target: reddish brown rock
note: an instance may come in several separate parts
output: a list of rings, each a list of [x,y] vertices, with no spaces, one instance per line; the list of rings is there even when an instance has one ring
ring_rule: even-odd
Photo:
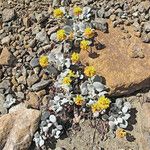
[[[9,52],[7,48],[5,48],[7,47],[3,48],[2,52],[0,54],[0,65],[12,65],[14,63],[14,59],[15,59],[13,55]]]
[[[150,54],[149,49],[150,51],[150,45],[143,43],[142,43],[140,39],[134,36],[132,38],[128,39],[122,39],[125,33],[122,32],[118,29],[113,29],[110,25],[110,30],[109,28],[110,33],[106,34],[102,33],[103,32],[98,32],[98,36],[96,38],[97,43],[99,42],[105,45],[105,48],[98,50],[94,47],[92,51],[98,53],[94,55],[91,56],[95,58],[90,58],[88,53],[84,51],[81,52],[81,59],[84,64],[88,63],[96,68],[98,74],[103,76],[106,80],[106,85],[110,88],[110,92],[111,94],[116,96],[121,95],[130,94],[135,91],[143,88],[150,87]],[[142,58],[138,57],[139,58],[131,58],[129,54],[129,50],[130,52],[136,44],[142,48],[143,55],[146,57]]]
[[[17,107],[17,108],[12,110],[9,114],[4,115],[1,117],[0,118],[0,149],[7,150],[14,150],[12,149],[19,150],[28,149],[32,141],[33,136],[38,127],[38,125],[40,118],[40,111],[31,109],[28,109],[22,106],[21,107]]]

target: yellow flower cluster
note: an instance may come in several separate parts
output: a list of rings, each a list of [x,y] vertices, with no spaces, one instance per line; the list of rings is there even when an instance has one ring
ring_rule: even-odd
[[[116,136],[119,138],[124,138],[127,134],[127,132],[123,129],[120,128],[116,130]]]
[[[84,74],[88,77],[93,77],[96,73],[96,71],[94,67],[92,66],[86,66],[84,70]]]
[[[88,40],[82,40],[80,44],[81,51],[82,50],[86,50],[87,51],[89,49],[90,43]]]
[[[69,76],[65,76],[67,77],[64,77],[63,82],[63,84],[70,85],[71,81],[72,81],[70,77]]]
[[[64,14],[63,11],[59,8],[58,8],[54,10],[53,15],[55,18],[62,18]]]
[[[59,30],[58,30],[56,34],[57,36],[58,41],[62,41],[66,39],[66,37],[65,30],[61,29]]]
[[[43,55],[43,57],[42,55],[39,59],[39,63],[41,66],[42,67],[47,67],[49,63],[48,61],[48,57]]]
[[[68,75],[68,77],[76,77],[75,72],[71,70],[69,70]]]
[[[73,12],[75,16],[80,16],[78,15],[82,14],[82,10],[79,6],[75,6],[77,7],[74,7]]]
[[[69,71],[66,77],[64,77],[63,82],[63,84],[70,85],[71,81],[72,82],[71,78],[75,78],[76,76],[74,71],[70,70]]]
[[[88,27],[89,28],[86,28],[83,35],[85,36],[85,38],[89,39],[94,37],[94,30]]]
[[[77,95],[74,101],[76,105],[82,106],[81,105],[83,104],[84,100],[82,96],[81,95]]]
[[[98,112],[108,108],[110,104],[110,100],[104,96],[101,96],[96,103],[95,103],[91,106],[92,110],[92,112],[94,112],[98,111]]]
[[[77,63],[79,60],[79,54],[74,52],[71,56],[71,60],[73,63]]]

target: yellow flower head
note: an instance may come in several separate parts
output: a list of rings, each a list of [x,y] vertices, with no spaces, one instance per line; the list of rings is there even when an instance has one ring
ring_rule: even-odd
[[[39,63],[41,66],[42,67],[47,67],[49,63],[48,61],[48,57],[43,55],[43,57],[42,55],[39,59]]]
[[[79,61],[79,54],[74,52],[71,56],[71,59],[73,63],[75,63]]]
[[[96,73],[96,71],[94,67],[92,66],[86,66],[84,70],[84,74],[88,77],[93,77]]]
[[[80,44],[81,51],[82,50],[86,50],[86,52],[89,48],[90,42],[87,40],[82,40]]]
[[[108,108],[110,104],[111,100],[110,102],[110,99],[106,98],[105,96],[102,96],[98,99],[97,103],[98,101],[98,106],[103,110]]]
[[[76,77],[75,72],[71,70],[69,70],[68,75],[68,77]]]
[[[66,37],[65,30],[61,29],[59,31],[58,29],[56,36],[57,34],[57,38],[60,42],[61,41],[65,40]]]
[[[82,14],[82,10],[79,6],[75,6],[77,7],[74,7],[73,12],[75,16],[80,16],[78,15]]]
[[[64,12],[59,8],[58,8],[54,10],[53,14],[55,18],[62,18],[64,14]]]
[[[92,112],[101,111],[108,108],[110,104],[110,100],[104,96],[101,96],[96,103],[95,103],[91,106]]]
[[[120,138],[124,138],[127,134],[128,133],[124,130],[120,128],[116,130],[116,136]]]
[[[85,38],[89,39],[94,37],[94,30],[88,27],[88,28],[85,29],[84,34]]]
[[[84,100],[82,96],[81,95],[77,95],[74,101],[76,105],[82,106],[81,105],[83,104]]]
[[[65,78],[64,76],[63,83],[63,84],[70,85],[70,84],[72,80],[71,81],[70,77],[66,76]]]

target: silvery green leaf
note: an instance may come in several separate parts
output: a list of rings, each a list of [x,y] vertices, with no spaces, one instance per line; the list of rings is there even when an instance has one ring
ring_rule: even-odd
[[[65,7],[60,7],[60,8],[63,12],[65,15]]]
[[[55,127],[59,130],[62,130],[63,128],[63,126],[62,125],[58,125]]]
[[[128,125],[128,122],[124,120],[124,123],[120,124],[119,125],[120,128],[126,129]]]
[[[123,104],[123,99],[119,98],[117,98],[115,103],[118,108],[121,108]]]
[[[91,78],[92,82],[101,82],[102,84],[102,77],[98,76],[100,75],[96,75]]]
[[[60,61],[64,60],[64,58],[63,53],[60,52],[55,54],[55,58],[59,60]]]
[[[73,33],[72,27],[68,25],[67,25],[62,28],[66,31],[64,32],[69,35],[72,31]]]
[[[56,95],[54,98],[55,101],[59,101],[60,99],[60,97]]]
[[[86,15],[90,13],[91,9],[90,7],[84,7],[83,10],[83,14]]]
[[[101,96],[103,96],[109,92],[103,91],[98,94],[99,98]]]
[[[56,33],[52,33],[50,37],[50,40],[53,41],[57,41],[57,38]]]
[[[61,101],[61,105],[62,105],[68,102],[69,100],[67,98],[63,98]]]
[[[52,125],[52,123],[48,123],[48,124],[49,129]]]
[[[123,119],[121,118],[117,118],[117,122],[120,123],[124,122],[123,121]]]
[[[56,136],[59,136],[61,132],[62,131],[58,130],[56,132]]]
[[[128,112],[129,109],[128,106],[124,106],[122,109],[122,111],[124,114]]]
[[[109,121],[109,126],[111,131],[115,130],[116,125],[113,121]]]
[[[43,132],[48,132],[49,128],[50,127],[43,127]]]
[[[56,111],[57,113],[61,111],[63,108],[64,107],[59,106],[61,107],[58,107]]]
[[[97,118],[98,116],[99,118],[99,112],[94,112],[93,115],[93,117]]]
[[[83,79],[84,77],[85,76],[81,74],[80,77],[80,79]]]
[[[129,114],[125,114],[125,116],[121,117],[125,120],[128,120],[129,119],[131,115]]]
[[[98,82],[94,82],[93,85],[95,89],[99,92],[103,91],[105,87],[102,83]]]
[[[87,88],[81,88],[81,94],[83,95],[87,95],[88,93],[88,92]]]
[[[41,148],[44,144],[44,140],[42,139],[40,139],[39,144],[39,145]]]
[[[89,106],[91,106],[94,102],[94,101],[90,99],[88,103],[86,104]]]
[[[79,25],[79,30],[82,32],[84,32],[85,28],[86,30],[86,25],[82,22],[81,22],[77,25]]]
[[[59,139],[61,137],[58,135],[53,136],[56,138],[54,139]]]
[[[56,117],[54,115],[50,115],[49,120],[53,123],[57,122],[56,121]]]
[[[76,33],[79,29],[79,28],[78,24],[74,24],[73,27],[73,29]]]
[[[113,121],[114,123],[114,119],[115,120],[113,116],[111,116],[107,119],[109,119],[109,121]]]
[[[57,130],[56,129],[52,129],[51,136],[54,136]]]
[[[49,63],[50,62],[55,62],[55,57],[53,53],[50,53],[48,56]]]
[[[125,102],[124,105],[125,106],[129,109],[127,110],[131,109],[131,104],[129,102]]]
[[[67,58],[65,64],[67,68],[69,68],[71,64],[70,60],[71,59]]]

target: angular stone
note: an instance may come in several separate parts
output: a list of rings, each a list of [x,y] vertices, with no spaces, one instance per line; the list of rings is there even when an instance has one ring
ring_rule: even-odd
[[[7,22],[12,20],[15,19],[16,15],[16,13],[14,9],[4,9],[2,13],[3,22]]]
[[[38,91],[44,89],[47,85],[51,83],[51,81],[49,80],[41,80],[41,81],[33,85],[31,88],[33,91]]]
[[[105,48],[100,50],[95,50],[97,49],[93,48],[93,52],[97,53],[97,54],[96,58],[91,58],[89,57],[87,52],[82,51],[81,54],[81,59],[84,64],[88,63],[96,68],[97,74],[101,75],[105,78],[106,82],[106,84],[110,89],[110,94],[115,95],[123,95],[130,94],[138,90],[148,87],[150,87],[150,55],[149,51],[150,47],[150,45],[140,42],[142,41],[138,38],[133,36],[129,39],[122,39],[120,38],[124,35],[123,34],[119,29],[113,29],[111,25],[110,28],[110,33],[106,34],[102,34],[104,33],[97,31],[98,35],[96,39],[97,42],[100,42],[105,45]],[[137,59],[131,58],[128,55],[128,50],[133,48],[134,45],[138,45],[138,44],[142,47],[145,57],[141,59]]]
[[[6,114],[7,113],[7,109],[6,108],[5,109],[3,105],[4,105],[5,98],[3,94],[0,94],[0,114]]]
[[[38,124],[40,120],[40,111],[31,109],[28,109],[22,106],[12,110],[9,114],[4,115],[1,117],[0,118],[0,149],[7,150],[15,149],[18,150],[23,149],[27,149],[30,147],[32,140],[34,134],[38,127]]]
[[[37,109],[39,108],[40,104],[39,97],[33,92],[29,92],[28,97],[29,95],[29,99],[30,100],[26,101],[26,104],[30,107]]]
[[[27,78],[27,83],[29,87],[30,87],[39,80],[39,76],[38,78],[37,74],[34,74],[32,75]]]
[[[0,54],[0,65],[10,65],[14,64],[15,57],[9,52],[7,48],[3,48],[2,52]]]

